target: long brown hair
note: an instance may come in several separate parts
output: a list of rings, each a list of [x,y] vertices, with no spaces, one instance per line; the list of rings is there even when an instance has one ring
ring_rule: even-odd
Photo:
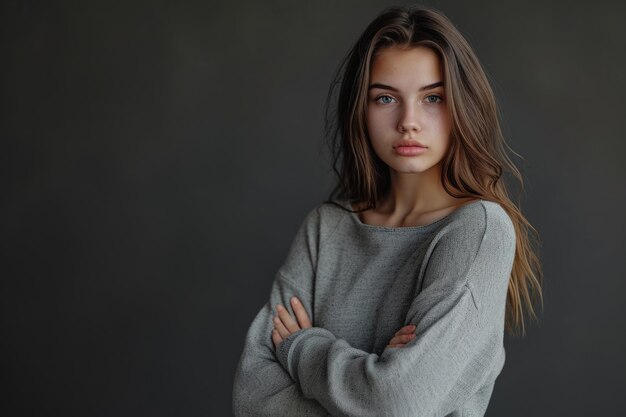
[[[506,328],[512,335],[525,335],[525,313],[537,319],[533,306],[539,299],[543,308],[542,284],[543,276],[538,255],[539,240],[537,232],[509,197],[503,174],[510,173],[524,189],[522,176],[505,151],[506,144],[501,130],[495,97],[482,66],[468,42],[445,15],[433,8],[392,6],[386,9],[370,23],[339,66],[327,97],[326,106],[326,130],[332,157],[332,166],[338,180],[329,197],[328,202],[341,198],[350,200],[358,212],[373,208],[390,189],[390,175],[388,166],[376,155],[369,140],[366,125],[367,93],[372,59],[383,49],[391,46],[408,47],[423,46],[431,48],[439,57],[442,64],[448,109],[453,119],[449,151],[442,161],[441,181],[447,193],[456,198],[478,198],[499,203],[511,218],[516,231],[516,251],[507,293]],[[336,101],[336,112],[330,105]],[[337,86],[340,93],[335,100]]]

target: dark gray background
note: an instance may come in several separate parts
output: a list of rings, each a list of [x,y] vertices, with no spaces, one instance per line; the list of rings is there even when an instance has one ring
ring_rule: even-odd
[[[326,197],[332,183],[329,160],[322,145],[322,107],[334,69],[368,22],[390,2],[378,1],[280,1],[197,2],[128,1],[2,2],[0,268],[2,415],[151,416],[230,415],[232,378],[249,324],[267,299],[272,280],[305,213]],[[514,159],[527,179],[522,209],[541,234],[546,306],[539,325],[531,325],[526,339],[506,339],[507,363],[497,382],[487,416],[564,416],[615,415],[626,407],[624,234],[625,180],[624,153],[626,7],[622,1],[571,2],[425,1],[445,12],[469,39],[492,80],[503,115],[503,127],[509,145],[525,159]]]

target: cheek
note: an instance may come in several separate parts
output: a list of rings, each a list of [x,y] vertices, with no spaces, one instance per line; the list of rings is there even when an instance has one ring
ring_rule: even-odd
[[[386,130],[387,130],[390,123],[391,118],[390,114],[386,114],[380,111],[374,111],[370,110],[366,112],[366,125],[370,136],[377,136]]]
[[[374,112],[366,112],[366,124],[368,140],[374,151],[374,153],[380,157],[384,145],[386,134],[387,129],[385,128],[384,121],[380,116],[380,113]]]
[[[438,112],[433,112],[432,117],[432,126],[431,124],[433,134],[438,138],[443,148],[447,148],[448,144],[450,140],[451,130],[451,119],[448,114],[444,111],[440,111]]]
[[[451,127],[452,119],[450,114],[448,110],[444,107],[440,113],[439,118],[440,116],[440,123],[443,128],[447,133],[451,132]]]
[[[448,129],[443,129],[441,133],[441,145],[439,146],[441,155],[442,157],[448,153],[450,149],[451,143],[451,137],[450,130]]]
[[[438,126],[441,129],[445,129],[446,126],[449,125],[449,116],[447,111],[442,107],[433,106],[426,109],[425,112],[426,116],[431,122],[434,126]]]

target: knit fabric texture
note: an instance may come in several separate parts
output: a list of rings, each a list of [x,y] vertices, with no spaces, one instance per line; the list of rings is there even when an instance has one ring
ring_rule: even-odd
[[[349,416],[359,417],[404,416],[409,417],[436,416],[477,417],[485,414],[496,380],[504,365],[505,353],[503,342],[507,291],[516,248],[515,230],[511,219],[498,203],[480,199],[461,206],[449,214],[427,225],[406,227],[377,226],[363,223],[357,215],[327,202],[319,204],[307,213],[297,232],[284,262],[275,275],[268,300],[255,317],[249,327],[234,379],[232,405],[235,416]],[[276,305],[281,303],[296,320],[289,300],[296,295],[306,309],[313,326],[293,332],[275,349],[271,336]],[[415,323],[415,337],[403,347],[386,347],[399,328]],[[341,207],[352,208],[347,200],[335,200]]]

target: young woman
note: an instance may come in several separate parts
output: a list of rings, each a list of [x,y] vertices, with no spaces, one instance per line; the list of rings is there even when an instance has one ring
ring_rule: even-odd
[[[284,263],[276,275],[269,300],[251,323],[234,380],[233,405],[235,416],[479,416],[485,413],[496,379],[504,365],[503,335],[506,327],[512,334],[524,334],[524,314],[537,318],[532,305],[541,298],[541,268],[529,234],[536,232],[509,198],[501,175],[508,170],[522,183],[521,175],[506,155],[493,92],[473,50],[445,15],[430,8],[389,8],[371,22],[347,56],[337,75],[341,80],[334,129],[330,131],[335,170],[340,180],[328,199],[309,212],[299,229]]]

